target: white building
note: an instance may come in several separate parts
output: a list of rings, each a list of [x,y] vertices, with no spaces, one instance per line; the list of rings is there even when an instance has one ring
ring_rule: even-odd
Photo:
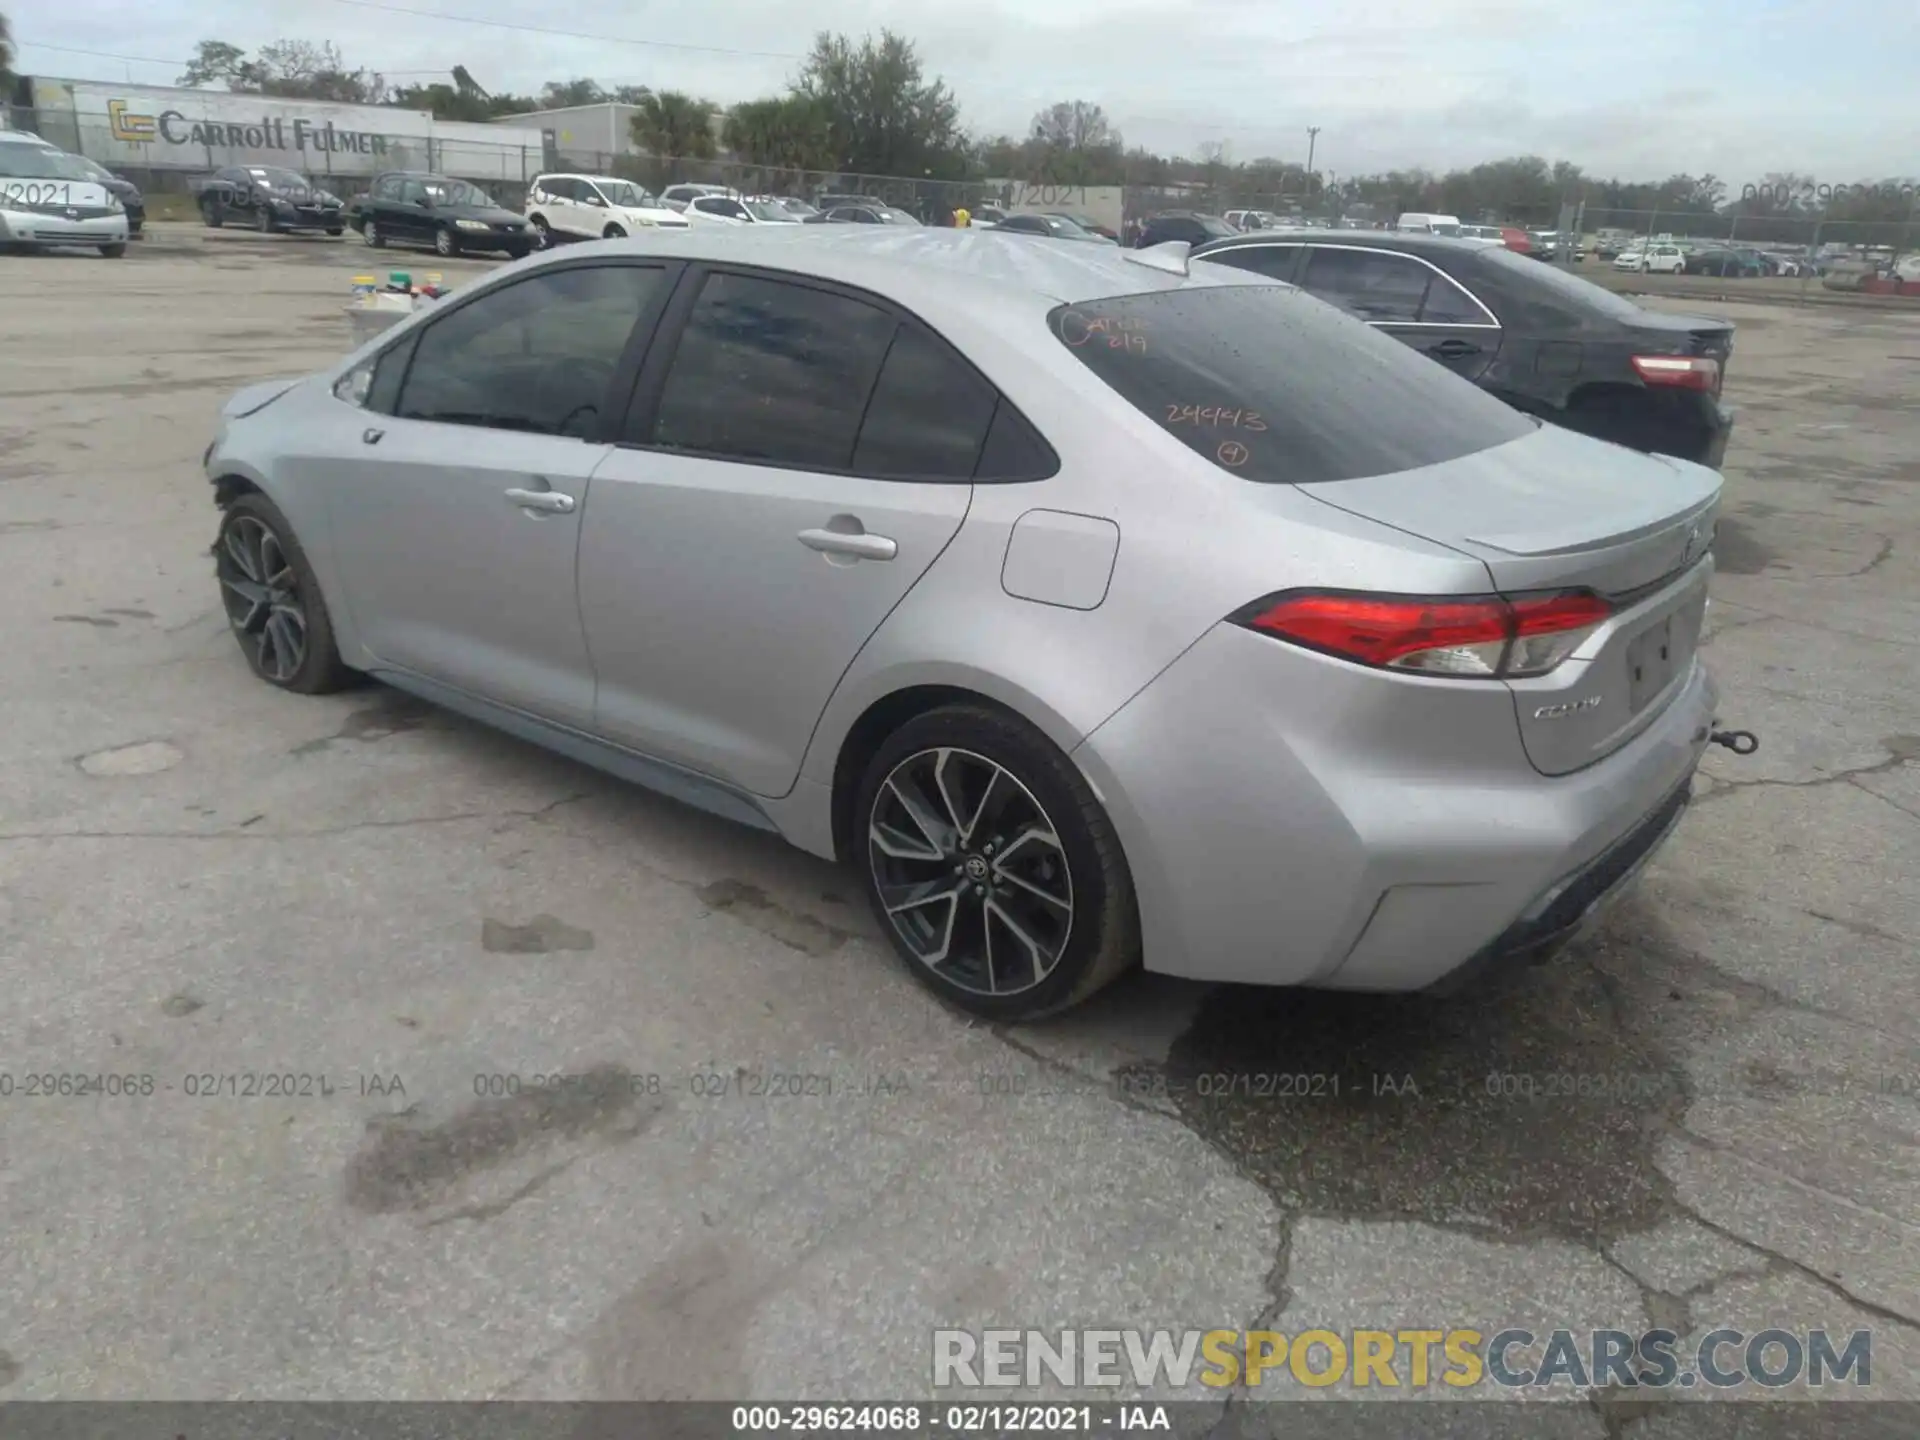
[[[392,168],[430,170],[481,181],[523,181],[545,169],[545,138],[538,123],[502,126],[437,120],[426,111],[312,101],[217,91],[29,77],[31,127],[52,143],[116,169],[205,172],[229,165],[279,165],[317,177],[367,177]]]

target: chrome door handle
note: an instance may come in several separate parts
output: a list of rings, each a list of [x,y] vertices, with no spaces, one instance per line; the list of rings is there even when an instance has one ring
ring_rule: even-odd
[[[571,513],[575,508],[575,499],[570,495],[555,491],[538,491],[516,488],[510,488],[504,492],[506,499],[524,509],[545,513]]]
[[[892,538],[866,533],[846,533],[824,529],[809,529],[798,533],[797,539],[814,551],[831,554],[841,554],[870,560],[889,561],[896,557],[899,548]]]

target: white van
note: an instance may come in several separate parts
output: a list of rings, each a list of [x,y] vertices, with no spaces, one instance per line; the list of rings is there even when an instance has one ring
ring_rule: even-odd
[[[1461,223],[1458,216],[1417,212],[1410,212],[1399,215],[1395,228],[1400,231],[1438,234],[1446,236],[1458,236],[1461,228]]]
[[[129,221],[123,203],[97,181],[85,162],[26,132],[9,131],[0,135],[0,244],[90,246],[110,259],[125,256],[129,233]]]

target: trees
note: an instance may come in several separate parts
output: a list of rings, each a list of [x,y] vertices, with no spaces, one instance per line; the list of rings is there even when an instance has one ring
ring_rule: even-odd
[[[772,168],[803,171],[834,169],[835,155],[830,117],[824,105],[814,97],[798,94],[740,103],[727,112],[722,138],[726,148],[748,164]]]
[[[539,100],[539,109],[556,109],[590,105],[604,102],[612,98],[596,81],[585,77],[564,81],[550,81],[543,87]]]
[[[5,14],[0,12],[0,103],[5,103],[13,80],[12,68],[13,46],[10,29]]]
[[[220,84],[230,91],[355,104],[378,104],[384,99],[387,88],[382,76],[364,69],[348,70],[336,45],[284,39],[261,47],[253,59],[237,46],[216,39],[198,43],[195,54],[177,83],[191,88]]]
[[[713,102],[699,99],[677,91],[648,92],[637,104],[637,109],[630,122],[630,133],[635,143],[657,158],[711,159],[717,151],[711,123],[717,108]]]
[[[391,92],[386,103],[403,108],[428,111],[438,119],[482,123],[501,116],[531,112],[539,108],[539,102],[532,97],[511,95],[493,95],[480,86],[465,66],[455,65],[451,71],[452,83],[439,82],[404,87]]]
[[[949,179],[965,178],[969,171],[969,148],[959,122],[959,108],[952,91],[939,79],[927,79],[913,43],[885,28],[877,38],[868,34],[857,46],[845,36],[820,32],[793,85],[794,91],[816,102],[826,117],[836,169],[851,173]]]

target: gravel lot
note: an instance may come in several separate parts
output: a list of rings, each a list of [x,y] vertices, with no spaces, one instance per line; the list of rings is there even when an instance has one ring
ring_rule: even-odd
[[[1709,754],[1695,811],[1599,940],[1544,971],[1446,1003],[1220,990],[1137,977],[1063,1023],[1003,1034],[927,1002],[879,943],[850,878],[797,853],[377,688],[307,701],[251,679],[218,613],[207,550],[216,518],[198,465],[218,403],[238,385],[315,365],[346,348],[346,281],[373,257],[337,243],[204,236],[183,228],[114,263],[86,257],[0,258],[0,597],[10,618],[0,673],[0,1069],[15,1079],[0,1103],[0,1398],[872,1398],[925,1392],[934,1326],[1398,1327],[1873,1328],[1875,1392],[1920,1399],[1920,317],[1850,308],[1714,304],[1739,325],[1728,393],[1739,407],[1708,643],[1728,723],[1761,734],[1756,758]],[[156,1076],[148,1097],[26,1098],[30,1073]],[[707,1098],[693,1076],[828,1075],[833,1095]],[[635,1076],[616,1092],[492,1095],[497,1078],[595,1071]],[[1338,1099],[1220,1095],[1273,1072],[1342,1076]],[[1570,1435],[1659,1427],[1600,1405],[1573,1413]],[[293,1098],[231,1094],[247,1071],[304,1076]],[[477,270],[393,252],[379,268]]]

